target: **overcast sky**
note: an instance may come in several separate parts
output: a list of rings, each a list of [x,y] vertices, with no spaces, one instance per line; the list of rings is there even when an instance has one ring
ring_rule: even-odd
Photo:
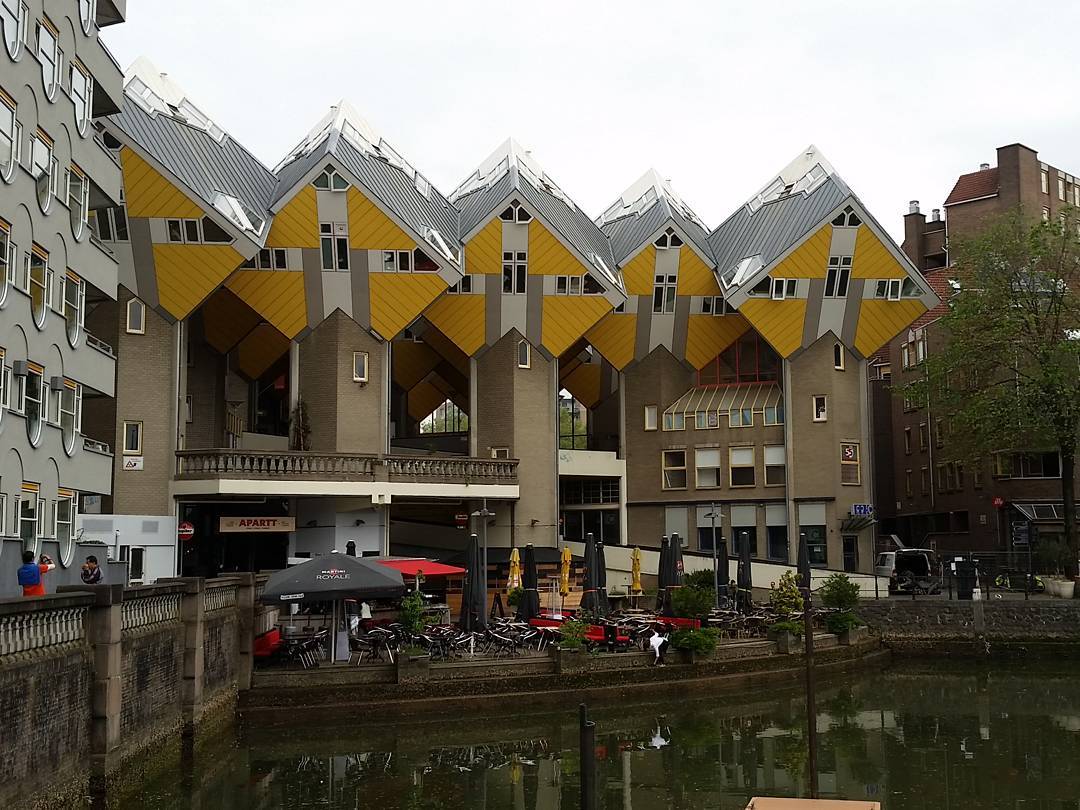
[[[273,168],[337,99],[347,98],[393,146],[447,194],[510,134],[520,141],[586,212],[595,217],[650,166],[659,171],[712,228],[810,143],[816,144],[884,226],[899,235],[908,199],[920,199],[925,212],[941,204],[957,175],[995,161],[994,147],[1022,140],[1052,164],[1080,174],[1080,103],[1078,99],[1080,4],[980,1],[675,3],[613,2],[377,2],[349,0],[130,0],[128,22],[105,30],[104,39],[124,67],[143,54],[186,89],[193,101]]]

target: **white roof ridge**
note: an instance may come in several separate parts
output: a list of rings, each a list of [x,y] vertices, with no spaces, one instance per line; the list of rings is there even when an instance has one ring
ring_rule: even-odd
[[[810,193],[829,177],[838,176],[834,168],[818,147],[811,143],[803,150],[778,173],[771,178],[761,189],[747,200],[746,204],[753,213],[766,203],[782,197],[802,193]]]
[[[704,223],[674,189],[670,179],[665,177],[653,167],[649,167],[644,174],[622,192],[616,200],[597,218],[596,223],[601,226],[629,214],[638,214],[650,208],[653,200],[664,199],[678,212],[708,232]]]
[[[193,102],[185,90],[166,73],[159,70],[147,56],[141,55],[132,62],[124,73],[124,87],[126,95],[137,103],[151,115],[162,114],[208,133],[220,143],[228,135],[209,115]]]

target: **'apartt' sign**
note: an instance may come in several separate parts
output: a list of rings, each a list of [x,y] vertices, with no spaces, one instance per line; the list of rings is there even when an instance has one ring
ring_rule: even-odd
[[[219,531],[223,533],[256,532],[288,532],[295,531],[295,518],[291,517],[220,517],[219,522]]]

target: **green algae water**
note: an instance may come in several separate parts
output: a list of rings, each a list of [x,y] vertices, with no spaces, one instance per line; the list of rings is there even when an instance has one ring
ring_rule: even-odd
[[[579,761],[576,703],[569,693],[565,709],[521,714],[505,699],[481,713],[429,721],[366,722],[363,717],[328,721],[287,715],[241,725],[202,745],[184,764],[139,786],[123,808],[373,808],[542,810],[579,807]],[[820,687],[817,709],[819,797],[873,800],[889,810],[1078,810],[1080,806],[1080,676],[1014,664],[969,668],[949,662],[936,662],[825,681]],[[682,702],[595,704],[598,807],[613,810],[659,810],[663,808],[742,808],[752,796],[808,796],[805,704],[799,692],[772,689],[699,696],[689,681]]]

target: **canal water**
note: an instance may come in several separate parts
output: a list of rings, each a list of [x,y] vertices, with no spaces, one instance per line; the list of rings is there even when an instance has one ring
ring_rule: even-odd
[[[942,662],[866,672],[820,684],[817,714],[819,794],[822,798],[871,799],[891,810],[1080,810],[1080,679],[1063,664],[1055,670],[1014,664],[971,667]],[[184,765],[141,786],[124,808],[365,808],[545,810],[578,808],[579,763],[576,703],[568,693],[566,709],[518,715],[511,701],[500,701],[481,716],[462,715],[449,722],[316,721],[299,716],[242,725],[199,749]],[[659,810],[663,808],[743,808],[752,796],[807,796],[807,756],[803,695],[773,688],[695,698],[694,683],[688,682],[685,701],[595,706],[598,807],[613,810]]]

